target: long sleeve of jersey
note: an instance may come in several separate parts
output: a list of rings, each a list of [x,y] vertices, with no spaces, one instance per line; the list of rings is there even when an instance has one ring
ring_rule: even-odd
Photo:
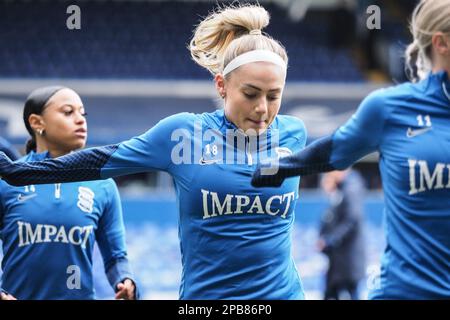
[[[357,111],[344,125],[339,128],[331,135],[318,139],[312,143],[303,150],[292,155],[279,159],[275,162],[262,164],[257,167],[252,178],[252,185],[256,187],[273,186],[280,186],[286,178],[294,176],[315,174],[328,171],[345,169],[361,158],[370,153],[377,150],[379,146],[385,121],[384,117],[382,96],[379,93],[383,91],[377,91],[369,96],[362,102]]]
[[[108,202],[105,207],[105,210],[100,218],[98,227],[96,233],[96,240],[103,258],[106,274],[109,282],[115,292],[117,289],[117,284],[128,278],[136,282],[128,262],[126,245],[125,240],[125,229],[123,221],[120,196],[114,181],[110,181],[107,185]]]
[[[59,183],[105,179],[115,176],[131,174],[151,170],[167,170],[171,163],[170,158],[171,154],[168,147],[173,132],[182,126],[189,114],[184,113],[166,118],[142,135],[116,145],[85,149],[61,157],[40,162],[31,162],[23,163],[13,162],[4,154],[0,152],[0,176],[11,185],[17,186],[35,184]]]

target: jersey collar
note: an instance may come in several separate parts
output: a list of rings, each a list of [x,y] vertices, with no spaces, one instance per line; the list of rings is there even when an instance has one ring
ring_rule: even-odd
[[[449,79],[448,74],[446,71],[442,71],[440,72],[439,73],[439,78],[441,79],[440,83],[441,81],[442,90],[444,94],[448,100],[449,103],[450,101],[450,83]]]
[[[434,73],[430,72],[427,78],[423,80],[423,87],[425,91],[430,92],[434,95],[440,99],[444,99],[447,104],[450,100],[450,83],[447,72],[445,70],[441,70]]]
[[[35,151],[31,151],[28,155],[28,161],[40,161],[51,158],[49,151],[45,151],[40,153],[36,153]]]

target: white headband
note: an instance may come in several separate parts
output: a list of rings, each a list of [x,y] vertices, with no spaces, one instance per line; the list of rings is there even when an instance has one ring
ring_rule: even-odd
[[[222,75],[225,76],[232,71],[245,64],[256,62],[269,62],[277,65],[281,67],[285,70],[287,69],[287,65],[285,61],[277,54],[271,51],[267,50],[253,50],[238,56],[231,61],[225,68]]]

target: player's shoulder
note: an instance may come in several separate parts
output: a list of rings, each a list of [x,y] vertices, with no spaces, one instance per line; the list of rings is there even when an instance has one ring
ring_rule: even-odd
[[[199,115],[194,113],[188,112],[182,112],[170,116],[166,118],[165,119],[166,122],[181,123],[192,121],[193,121],[199,118]]]
[[[155,127],[151,128],[147,133],[152,133],[155,129],[161,136],[172,135],[178,131],[182,132],[183,130],[187,130],[191,132],[194,130],[195,124],[200,118],[198,114],[191,113],[187,112],[179,113],[167,117],[161,120],[157,123]]]
[[[99,200],[100,206],[110,203],[114,203],[114,199],[117,197],[120,197],[117,185],[115,181],[111,178],[101,180],[96,180],[79,182],[75,182],[76,192],[79,194],[83,194],[87,197],[94,197]]]
[[[294,116],[288,115],[277,115],[274,121],[273,128],[278,130],[282,133],[295,137],[299,139],[306,139],[307,131],[304,122],[299,118]]]
[[[412,83],[405,83],[396,85],[377,89],[368,94],[362,101],[359,106],[359,113],[373,119],[387,119],[394,110],[413,100],[412,97],[416,94],[417,88]]]
[[[116,183],[112,178],[107,178],[109,179],[100,180],[96,180],[80,182],[79,183],[81,187],[86,187],[100,190],[103,189],[107,191],[105,192],[108,192],[117,188],[117,184]]]
[[[203,127],[207,128],[208,129],[219,129],[225,127],[226,129],[229,122],[225,116],[225,112],[223,108],[221,108],[211,112],[206,112],[199,114],[195,115],[197,116],[199,121],[201,121]]]
[[[15,188],[14,187],[10,185],[5,181],[1,179],[0,180],[0,193],[2,193],[2,190],[6,190],[4,189],[9,187],[11,188]],[[26,155],[21,157],[14,162],[16,162],[23,163],[31,161],[30,158],[30,154],[28,154]]]
[[[35,161],[33,154],[33,152],[32,152],[30,153],[29,153],[17,159],[16,162],[24,163],[26,162]],[[39,159],[35,160],[37,161],[41,160]]]
[[[162,119],[158,122],[157,126],[162,127],[177,127],[181,128],[184,127],[196,119],[196,115],[195,113],[187,112],[181,112],[169,116],[163,119]]]
[[[424,83],[422,82],[416,83],[406,82],[399,84],[390,86],[377,89],[370,93],[363,101],[367,104],[382,104],[386,105],[398,101],[398,100],[407,101],[418,94],[422,94],[424,90]]]

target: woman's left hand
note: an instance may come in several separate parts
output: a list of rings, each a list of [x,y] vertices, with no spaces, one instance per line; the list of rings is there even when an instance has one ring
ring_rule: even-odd
[[[129,279],[125,279],[125,280],[117,285],[117,291],[115,297],[116,300],[122,299],[127,300],[135,300],[135,292],[136,288],[134,283],[133,281]]]

